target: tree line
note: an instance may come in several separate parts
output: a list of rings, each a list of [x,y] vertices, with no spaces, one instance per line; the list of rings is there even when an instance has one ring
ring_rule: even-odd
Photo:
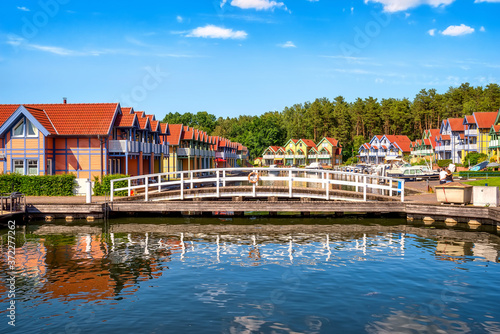
[[[331,100],[325,97],[287,107],[281,111],[271,111],[258,116],[243,115],[231,118],[223,118],[201,111],[195,114],[189,113],[168,113],[162,121],[172,124],[182,123],[205,131],[214,136],[221,136],[240,143],[247,147],[252,158],[260,156],[267,147],[273,145],[283,146],[289,138],[308,138],[316,142],[325,136],[337,138],[344,146],[343,155],[344,161],[356,154],[358,147],[377,134],[391,134],[406,135],[412,140],[419,139],[425,129],[439,128],[443,119],[461,117],[477,112],[486,112],[497,111],[500,106],[500,86],[496,84],[489,84],[485,87],[480,86],[474,87],[467,82],[457,87],[450,87],[447,92],[440,94],[434,89],[422,89],[413,100],[390,98],[379,100],[373,97],[359,98],[352,102],[347,102],[344,97],[338,96]]]

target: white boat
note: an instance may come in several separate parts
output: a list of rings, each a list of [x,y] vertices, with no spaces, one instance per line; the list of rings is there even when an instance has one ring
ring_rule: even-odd
[[[439,179],[439,173],[431,169],[427,166],[412,166],[406,163],[405,165],[391,169],[387,171],[387,177],[394,177],[404,179],[409,181],[413,181],[427,179]]]

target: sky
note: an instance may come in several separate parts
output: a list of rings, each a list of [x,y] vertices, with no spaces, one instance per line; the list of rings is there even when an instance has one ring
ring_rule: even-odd
[[[119,102],[125,106],[155,114],[160,120],[169,112],[191,112],[206,111],[219,117],[236,117],[240,115],[257,115],[323,97],[331,99],[342,94],[349,103],[358,98],[413,98],[422,89],[435,88],[440,94],[466,81],[475,86],[500,82],[500,0],[176,0],[152,1],[2,0],[0,4],[0,103],[60,103],[65,96],[69,103]]]

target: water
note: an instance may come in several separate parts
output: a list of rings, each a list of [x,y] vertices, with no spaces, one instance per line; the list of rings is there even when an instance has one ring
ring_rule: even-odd
[[[500,267],[499,262],[500,239],[495,232],[490,232],[408,225],[400,219],[348,219],[312,218],[226,218],[222,221],[215,218],[128,219],[112,221],[110,225],[65,225],[47,224],[16,229],[16,316],[15,329],[8,324],[7,246],[6,230],[2,231],[2,253],[0,281],[0,332],[33,333],[367,333],[500,333],[500,311],[498,307]]]

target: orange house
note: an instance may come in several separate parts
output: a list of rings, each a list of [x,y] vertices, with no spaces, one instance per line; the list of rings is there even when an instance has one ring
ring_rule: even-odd
[[[153,118],[142,114],[138,115],[130,108],[121,108],[119,103],[73,104],[54,104],[0,105],[0,173],[17,173],[25,175],[48,175],[74,173],[78,179],[121,173],[136,175],[152,173],[161,167],[162,155],[168,155],[168,145],[162,144],[160,137],[168,134],[168,125],[163,129]]]

